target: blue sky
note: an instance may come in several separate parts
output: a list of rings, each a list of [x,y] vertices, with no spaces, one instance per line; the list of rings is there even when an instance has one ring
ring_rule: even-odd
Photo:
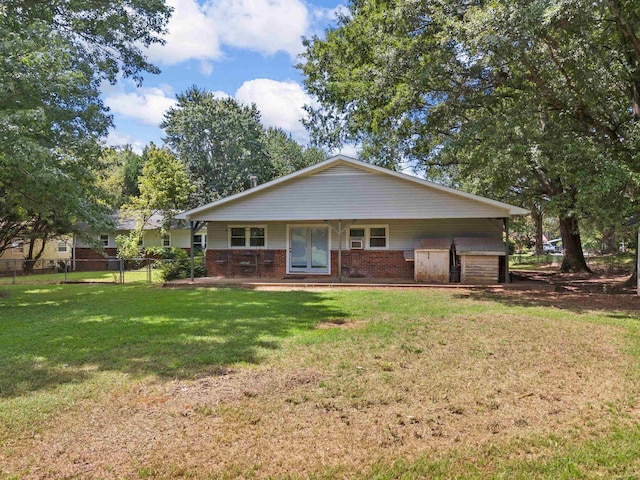
[[[313,101],[302,87],[302,77],[294,65],[298,62],[297,55],[303,51],[302,36],[322,35],[327,27],[334,24],[336,11],[346,4],[339,0],[316,0],[312,2],[300,0],[167,0],[174,9],[164,46],[153,46],[148,52],[148,58],[162,69],[162,74],[145,76],[142,87],[138,88],[131,81],[124,79],[114,86],[105,84],[102,95],[114,118],[115,127],[107,137],[107,145],[129,144],[138,152],[151,141],[160,145],[163,133],[158,126],[165,111],[175,103],[175,95],[194,85],[222,95],[229,95],[244,103],[256,103],[261,113],[264,126],[280,126],[302,144],[308,143],[308,135],[300,123],[304,105]]]

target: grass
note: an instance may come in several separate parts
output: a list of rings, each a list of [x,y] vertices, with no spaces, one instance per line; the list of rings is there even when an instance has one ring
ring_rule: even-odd
[[[12,275],[0,277],[0,285],[18,284],[27,285],[60,284],[65,282],[65,273],[54,273],[34,274],[25,276],[21,275],[16,276],[15,281]],[[91,272],[68,272],[66,278],[67,282],[72,283],[120,283],[120,275],[119,271],[96,271]],[[148,273],[146,268],[136,270],[126,270],[124,273],[124,283],[148,283]],[[159,270],[152,270],[152,275],[151,279],[152,283],[161,283]]]
[[[635,259],[634,254],[624,253],[619,253],[612,255],[599,255],[586,257],[586,261],[590,268],[610,273],[621,272],[632,272]],[[528,270],[547,269],[555,265],[558,267],[562,262],[562,255],[546,255],[538,256],[527,254],[515,254],[510,256],[510,268],[520,270]]]
[[[582,304],[580,311],[537,304],[515,305],[507,298],[482,296],[463,291],[407,290],[365,290],[267,291],[230,289],[164,289],[143,284],[117,285],[12,285],[0,287],[0,478],[60,476],[166,478],[553,478],[634,478],[640,475],[638,411],[640,339],[637,317],[633,313],[593,310]]]

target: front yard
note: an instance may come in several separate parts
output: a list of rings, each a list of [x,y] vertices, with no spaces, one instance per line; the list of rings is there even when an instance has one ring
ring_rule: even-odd
[[[601,309],[603,295],[539,293],[535,295],[490,294],[465,290],[309,290],[171,289],[134,285],[2,285],[0,294],[0,478],[396,478],[634,478],[640,476],[640,404],[640,302],[627,298],[621,310]]]

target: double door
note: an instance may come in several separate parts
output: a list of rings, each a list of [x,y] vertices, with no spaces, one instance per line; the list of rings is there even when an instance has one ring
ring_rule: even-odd
[[[322,226],[312,227],[293,226],[289,228],[289,273],[307,273],[326,274],[330,273],[329,227]]]

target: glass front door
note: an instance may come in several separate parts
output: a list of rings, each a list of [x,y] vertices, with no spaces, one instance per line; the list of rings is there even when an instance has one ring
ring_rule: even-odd
[[[289,234],[289,271],[293,272],[316,273],[320,274],[325,273],[329,273],[329,232],[328,227],[290,227]]]

